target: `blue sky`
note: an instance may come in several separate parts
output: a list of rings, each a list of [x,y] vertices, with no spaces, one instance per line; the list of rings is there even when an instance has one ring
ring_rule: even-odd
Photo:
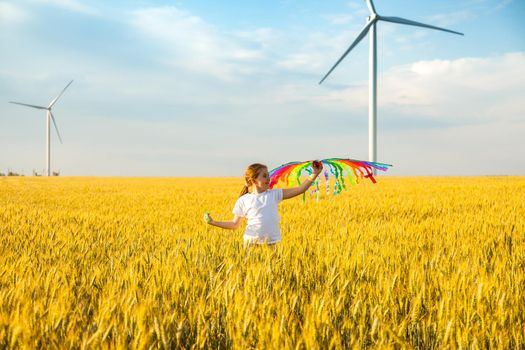
[[[45,114],[40,111],[9,104],[10,100],[42,105],[48,104],[71,79],[75,81],[53,109],[64,143],[60,144],[53,130],[52,141],[52,169],[64,175],[179,176],[240,176],[248,164],[261,161],[272,167],[288,161],[333,157],[368,158],[368,40],[363,40],[322,86],[318,82],[363,28],[368,14],[365,1],[164,1],[0,0],[0,173],[9,169],[27,174],[45,168]],[[525,2],[520,0],[404,1],[374,1],[379,14],[402,17],[465,32],[464,38],[441,32],[382,22],[378,26],[379,109],[378,114],[378,161],[394,164],[391,175],[525,175],[525,131]]]

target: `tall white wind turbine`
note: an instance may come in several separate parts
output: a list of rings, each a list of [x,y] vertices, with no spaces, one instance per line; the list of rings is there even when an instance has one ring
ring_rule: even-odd
[[[9,101],[10,103],[29,107],[44,110],[46,110],[46,126],[47,124],[46,131],[46,172],[47,176],[51,176],[50,157],[50,125],[51,121],[52,121],[60,141],[62,144],[62,141],[54,116],[52,112],[52,108],[68,87],[72,84],[73,80],[71,80],[55,99],[53,99],[47,107],[43,106],[39,106],[33,105],[17,102]]]
[[[376,26],[378,21],[383,21],[433,29],[460,35],[465,35],[462,33],[398,17],[392,17],[380,16],[376,11],[372,0],[365,0],[369,10],[370,14],[367,19],[367,23],[355,40],[328,72],[318,84],[322,84],[323,82],[349,53],[368,33],[370,34],[369,67],[369,161],[377,162],[377,130],[376,126],[377,122],[377,43]],[[376,173],[374,169],[374,175]]]

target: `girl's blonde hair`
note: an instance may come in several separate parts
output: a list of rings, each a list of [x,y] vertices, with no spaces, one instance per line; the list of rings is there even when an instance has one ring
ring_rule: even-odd
[[[239,197],[249,192],[249,187],[252,186],[254,181],[259,175],[263,169],[267,169],[267,166],[263,164],[258,163],[254,163],[254,164],[249,165],[245,171],[244,178],[245,176],[245,184],[241,192]]]

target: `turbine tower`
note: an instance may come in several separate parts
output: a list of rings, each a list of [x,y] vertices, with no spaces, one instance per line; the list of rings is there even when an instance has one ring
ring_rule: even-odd
[[[365,0],[369,10],[370,14],[367,19],[367,23],[360,33],[350,46],[328,72],[318,84],[322,84],[323,82],[358,43],[369,33],[369,41],[370,45],[369,52],[369,161],[373,162],[377,162],[377,27],[377,22],[382,21],[433,29],[460,35],[465,35],[462,33],[398,17],[394,17],[380,16],[376,11],[372,0]],[[376,174],[374,169],[374,176]]]
[[[62,141],[54,116],[52,112],[52,108],[68,87],[72,84],[73,80],[71,80],[55,99],[54,98],[47,107],[43,106],[39,106],[33,105],[17,102],[9,101],[10,103],[25,106],[42,110],[46,110],[46,126],[47,124],[46,131],[46,170],[47,176],[51,176],[50,157],[50,125],[51,121],[52,121],[60,141],[62,144]]]

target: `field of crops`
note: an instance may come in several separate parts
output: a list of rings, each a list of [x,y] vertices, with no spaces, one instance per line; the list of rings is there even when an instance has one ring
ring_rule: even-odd
[[[333,198],[302,201],[300,197],[283,202],[280,207],[283,242],[275,248],[263,247],[243,248],[242,230],[228,231],[205,225],[201,216],[207,210],[217,219],[232,219],[231,209],[242,186],[241,178],[66,178],[0,177],[0,347],[62,347],[87,348],[110,347],[143,348],[293,348],[318,349],[360,347],[470,348],[525,348],[525,177],[437,177],[413,178],[379,177],[378,184],[362,183]]]

